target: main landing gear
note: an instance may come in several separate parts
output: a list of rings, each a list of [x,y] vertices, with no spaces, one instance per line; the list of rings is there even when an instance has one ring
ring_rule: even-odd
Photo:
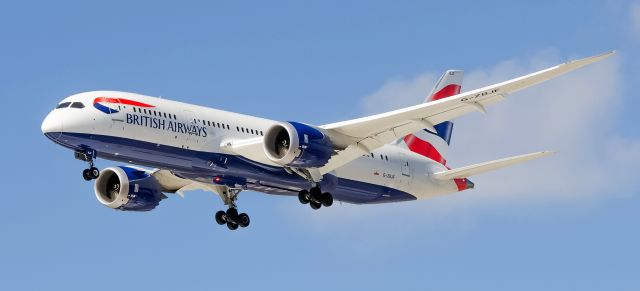
[[[314,186],[309,191],[305,190],[301,190],[298,194],[299,201],[303,204],[309,204],[312,209],[316,210],[321,208],[321,206],[330,207],[333,203],[333,199],[332,195],[328,192],[322,192],[319,186]]]
[[[76,159],[88,162],[89,166],[88,168],[83,170],[82,175],[84,179],[84,180],[89,181],[98,178],[100,173],[99,169],[94,166],[94,158],[95,152],[91,150],[86,150],[88,151],[78,151],[74,152],[74,156]]]
[[[250,217],[245,213],[238,213],[237,206],[235,202],[237,200],[238,194],[243,190],[239,189],[226,188],[220,195],[223,199],[226,205],[230,205],[227,211],[218,211],[215,215],[215,221],[220,225],[227,225],[228,229],[232,230],[236,230],[240,227],[244,228],[250,225]]]
[[[239,215],[237,209],[231,206],[226,212],[221,210],[216,213],[215,218],[216,222],[220,225],[226,224],[230,230],[235,230],[239,227],[245,227],[249,226],[250,222],[250,217],[245,213],[240,213]]]
[[[298,169],[293,167],[291,168],[284,168],[290,173],[295,173],[304,178],[310,183],[312,187],[308,190],[304,189],[298,192],[298,196],[300,203],[305,204],[310,204],[310,207],[315,210],[320,209],[322,206],[329,207],[333,204],[333,197],[331,193],[321,191],[319,183],[322,179],[322,174],[316,169]]]

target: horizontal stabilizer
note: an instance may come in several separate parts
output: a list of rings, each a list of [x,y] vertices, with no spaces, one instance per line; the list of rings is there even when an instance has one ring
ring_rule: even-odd
[[[501,159],[458,168],[435,173],[433,174],[434,178],[441,180],[449,180],[468,177],[486,172],[495,170],[519,163],[520,163],[535,159],[553,154],[551,151],[543,151],[528,154],[505,158]]]

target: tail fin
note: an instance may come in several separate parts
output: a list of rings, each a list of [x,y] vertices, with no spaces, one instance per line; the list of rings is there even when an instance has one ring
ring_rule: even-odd
[[[410,150],[414,152],[429,158],[444,165],[446,164],[445,156],[450,142],[453,126],[453,122],[448,121],[435,125],[436,133],[427,129],[405,136],[403,139]],[[443,98],[455,95],[460,93],[464,73],[460,70],[448,70],[442,76],[436,84],[427,98],[425,102],[435,101]]]

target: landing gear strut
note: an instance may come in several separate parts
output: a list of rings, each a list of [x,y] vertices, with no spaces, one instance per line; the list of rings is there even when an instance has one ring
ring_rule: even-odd
[[[82,175],[85,181],[89,181],[98,178],[100,173],[99,169],[94,166],[94,160],[95,152],[92,150],[87,150],[85,151],[78,151],[74,152],[74,156],[76,159],[88,162],[89,166],[88,168],[83,170]]]
[[[299,201],[303,204],[310,204],[310,207],[315,210],[320,209],[322,206],[329,207],[333,204],[333,199],[332,195],[328,192],[322,192],[319,186],[314,186],[309,191],[305,190],[301,190],[298,194]]]
[[[215,218],[216,222],[220,225],[226,224],[229,230],[235,230],[239,227],[245,228],[250,225],[250,220],[249,216],[245,213],[238,213],[237,206],[235,202],[239,193],[242,189],[228,189],[222,194],[224,195],[223,199],[229,207],[226,211],[219,211],[215,214]]]

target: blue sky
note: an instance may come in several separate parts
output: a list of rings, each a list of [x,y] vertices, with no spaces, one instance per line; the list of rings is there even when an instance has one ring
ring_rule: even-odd
[[[13,1],[0,4],[0,98],[5,139],[1,146],[4,207],[0,214],[0,290],[74,290],[153,289],[157,290],[231,288],[239,289],[372,290],[465,290],[639,290],[640,282],[639,181],[633,176],[640,161],[640,133],[637,113],[640,33],[640,3],[624,1],[480,1],[307,1],[183,1],[178,5],[148,1]],[[559,155],[523,166],[474,178],[478,189],[421,202],[366,206],[339,205],[315,213],[292,198],[243,193],[238,203],[252,218],[252,227],[232,233],[214,223],[213,214],[223,207],[220,199],[202,191],[168,199],[150,213],[121,213],[103,207],[95,199],[92,184],[83,181],[80,174],[85,165],[72,159],[72,153],[51,143],[39,132],[42,119],[60,99],[81,91],[108,89],[137,92],[271,118],[323,124],[419,102],[441,72],[450,68],[467,70],[466,89],[501,80],[573,58],[600,53],[616,48],[620,54],[603,63],[522,93],[490,109],[489,116],[474,115],[457,120],[449,160],[457,166],[539,149],[559,150]],[[98,161],[101,168],[115,163]]]

